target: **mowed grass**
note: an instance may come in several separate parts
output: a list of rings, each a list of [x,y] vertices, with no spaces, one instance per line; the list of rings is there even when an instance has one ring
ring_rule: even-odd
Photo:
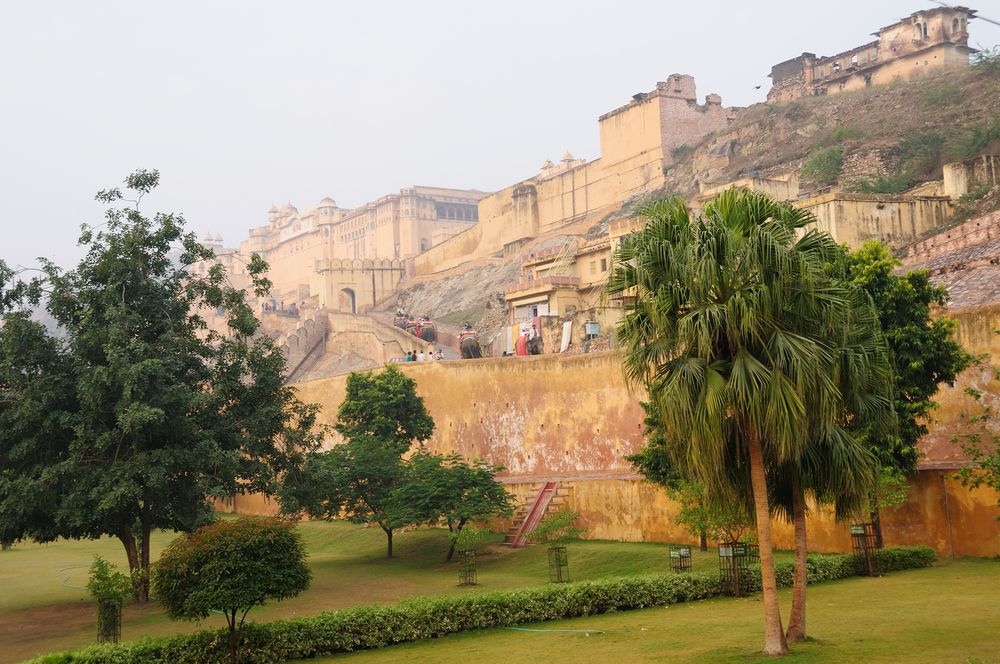
[[[794,663],[886,662],[982,664],[1000,662],[1000,561],[949,560],[927,569],[894,573],[882,578],[858,578],[813,586],[808,591],[808,625],[811,639],[792,646],[792,655],[780,661]],[[549,664],[575,664],[583,662],[612,662],[618,664],[653,662],[691,663],[776,661],[759,654],[763,636],[762,604],[758,595],[747,599],[722,598],[671,606],[523,626],[543,630],[594,630],[590,633],[517,631],[502,629],[465,633],[383,649],[316,659],[317,664],[378,664],[404,661],[410,664],[448,662],[545,662]],[[791,594],[783,590],[781,598],[786,620]]]
[[[389,603],[411,597],[484,592],[542,585],[548,582],[547,549],[542,544],[515,551],[495,545],[478,561],[479,586],[458,588],[458,565],[443,563],[448,544],[446,530],[421,529],[395,534],[395,558],[385,559],[385,537],[381,530],[340,522],[304,522],[298,526],[306,544],[314,577],[310,589],[298,597],[253,611],[249,619],[259,621],[318,614],[323,611],[371,603]],[[61,541],[45,545],[20,544],[0,555],[0,663],[15,662],[41,654],[80,647],[94,642],[96,630],[95,609],[84,588],[93,556],[98,553],[124,569],[128,566],[119,540],[107,538],[96,541]],[[571,580],[669,571],[667,545],[597,541],[582,541],[568,544]],[[147,605],[126,605],[122,629],[124,639],[173,634],[224,625],[221,615],[199,623],[170,621],[154,601]],[[694,569],[709,571],[718,568],[714,549],[703,555],[695,549]],[[151,552],[154,560],[176,535],[172,533],[155,532]]]

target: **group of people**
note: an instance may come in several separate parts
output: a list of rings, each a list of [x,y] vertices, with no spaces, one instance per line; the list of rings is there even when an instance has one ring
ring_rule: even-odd
[[[402,362],[418,362],[428,360],[440,360],[444,359],[442,348],[425,353],[423,350],[418,351],[414,350],[407,353]]]

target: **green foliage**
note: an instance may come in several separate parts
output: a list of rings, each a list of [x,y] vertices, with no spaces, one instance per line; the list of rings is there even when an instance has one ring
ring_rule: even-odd
[[[552,544],[565,542],[573,539],[577,539],[586,532],[586,528],[574,525],[580,516],[578,512],[565,508],[550,514],[544,518],[536,529],[531,532],[530,537],[535,540]]]
[[[743,505],[731,503],[720,503],[711,499],[707,494],[703,483],[697,480],[682,480],[667,489],[667,494],[681,506],[676,519],[677,523],[685,526],[692,535],[700,537],[704,536],[711,541],[720,542],[730,542],[743,541],[752,534],[753,522]]]
[[[0,536],[5,539],[30,538],[44,543],[58,537],[95,538],[108,534],[122,540],[132,572],[139,570],[137,596],[145,600],[149,559],[149,533],[154,529],[192,530],[208,520],[213,497],[249,492],[274,494],[280,476],[302,463],[303,452],[318,444],[313,429],[317,407],[300,403],[283,380],[284,356],[269,337],[258,333],[259,323],[244,291],[230,287],[222,265],[215,265],[204,275],[189,274],[188,265],[215,257],[185,229],[182,216],[171,214],[142,215],[139,203],[159,183],[158,171],[139,170],[126,178],[125,187],[101,191],[96,199],[108,205],[103,225],[83,228],[80,243],[87,253],[74,270],[67,272],[44,260],[42,277],[25,284],[0,265],[4,325],[0,326],[0,392],[11,397],[0,401]],[[45,288],[45,307],[60,327],[60,338],[53,337],[25,313]],[[255,255],[246,267],[254,292],[267,292],[266,264]],[[227,332],[209,331],[198,313],[200,308],[226,310]]]
[[[835,183],[843,165],[843,152],[839,146],[833,146],[813,153],[804,163],[801,170],[802,177],[824,185]]]
[[[719,596],[719,586],[716,574],[694,573],[626,577],[560,584],[522,590],[405,601],[395,606],[370,606],[323,613],[319,616],[245,625],[242,649],[248,662],[266,664],[376,648],[423,639],[436,638],[453,633],[690,602]],[[54,654],[34,660],[31,664],[223,664],[228,656],[224,632],[199,632],[193,634],[106,646],[95,646],[72,653]],[[851,555],[819,555],[810,557],[807,563],[809,584],[852,577],[855,572]],[[884,571],[920,568],[933,564],[936,554],[928,547],[901,547],[881,550],[877,553]],[[780,586],[791,586],[793,573],[790,562],[776,566]]]
[[[302,540],[292,523],[262,517],[219,521],[176,539],[165,551],[153,567],[153,591],[172,619],[202,620],[218,609],[225,614],[229,629],[228,639],[231,661],[235,664],[239,661],[240,632],[249,610],[270,600],[280,600],[295,596],[307,588],[311,577]]]
[[[449,532],[449,538],[452,544],[452,549],[460,551],[475,550],[490,539],[495,533],[493,530],[487,527],[479,527],[474,524],[468,524],[461,529]]]
[[[694,148],[686,143],[671,149],[671,155],[674,160],[680,160],[694,152]]]
[[[920,94],[921,99],[926,105],[938,108],[961,102],[962,96],[962,90],[951,81],[942,81],[940,82],[922,87]]]
[[[118,571],[115,566],[99,555],[95,559],[90,569],[87,586],[87,590],[98,602],[107,601],[123,601],[133,595],[135,590],[134,581],[131,576]]]
[[[369,437],[383,445],[402,452],[408,450],[414,441],[423,442],[433,434],[434,422],[427,412],[422,399],[416,394],[415,382],[395,366],[390,364],[381,372],[351,373],[347,380],[345,398],[338,411],[335,429],[348,440]]]
[[[848,184],[847,190],[852,192],[874,194],[891,194],[903,192],[911,187],[912,181],[907,175],[903,174],[888,176],[881,174],[860,177]]]
[[[644,426],[648,444],[643,450],[626,458],[647,480],[664,487],[670,497],[681,506],[675,522],[686,527],[691,534],[699,538],[730,542],[743,540],[753,523],[742,502],[713,499],[708,496],[704,484],[695,477],[684,478],[670,459],[670,448],[664,435],[659,412],[651,402],[639,402],[645,412]]]
[[[503,468],[492,466],[482,461],[470,463],[458,455],[437,455],[421,450],[405,461],[405,475],[393,490],[391,500],[405,516],[405,522],[436,524],[443,519],[452,535],[462,532],[470,521],[511,516],[515,505],[515,498],[494,477]],[[457,547],[453,541],[445,560],[450,561]]]
[[[959,470],[957,476],[964,486],[976,488],[985,486],[991,488],[997,495],[997,504],[1000,508],[1000,436],[996,432],[997,417],[992,408],[984,402],[982,392],[968,387],[966,394],[974,400],[975,406],[963,415],[965,422],[964,430],[952,437],[952,442],[957,443],[972,465]]]
[[[511,514],[514,504],[512,496],[496,481],[495,474],[503,469],[478,461],[470,463],[457,455],[433,455],[420,448],[408,458],[404,458],[415,442],[421,443],[432,435],[434,424],[415,388],[415,382],[390,364],[380,373],[352,373],[348,378],[345,400],[340,406],[336,429],[347,440],[328,451],[310,455],[302,471],[288,475],[281,497],[283,511],[290,514],[301,512],[320,518],[346,518],[357,523],[377,523],[387,536],[387,555],[391,558],[393,531],[407,525],[445,521],[452,532],[461,531],[470,521]],[[453,543],[446,555],[449,561],[455,550]]]
[[[972,58],[972,68],[976,70],[982,71],[990,75],[1000,75],[1000,45],[996,45],[991,48],[980,49]]]
[[[883,335],[889,347],[893,378],[894,409],[897,419],[895,431],[870,432],[869,441],[882,466],[909,474],[915,469],[918,456],[915,443],[927,432],[926,421],[934,406],[933,398],[941,384],[953,385],[957,374],[969,366],[973,358],[954,340],[955,321],[943,316],[931,316],[932,307],[944,307],[948,297],[945,289],[931,284],[927,271],[914,271],[901,275],[894,273],[899,263],[881,242],[870,240],[855,252],[844,254],[835,268],[847,283],[864,291],[871,299],[877,312]]]
[[[917,177],[922,176],[926,177],[935,176],[945,161],[946,135],[941,130],[933,129],[918,133],[903,140],[899,143],[902,171]]]
[[[815,148],[824,148],[839,145],[844,143],[861,139],[864,135],[861,129],[853,125],[843,125],[834,129],[815,143]]]

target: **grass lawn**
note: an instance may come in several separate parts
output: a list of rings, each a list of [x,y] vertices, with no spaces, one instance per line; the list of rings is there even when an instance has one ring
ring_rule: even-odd
[[[849,662],[865,663],[882,662],[983,664],[1000,662],[1000,561],[947,560],[932,568],[894,573],[882,578],[859,578],[822,584],[809,589],[808,622],[811,640],[792,646],[792,655],[780,661],[820,663]],[[364,652],[316,659],[317,664],[374,664],[405,661],[409,664],[448,662],[544,662],[548,664],[660,662],[682,663],[775,661],[758,654],[763,638],[762,605],[758,596],[747,599],[720,599],[525,626],[550,630],[601,630],[589,633],[529,632],[498,629],[452,635],[437,639]],[[783,591],[782,604],[786,618],[790,600],[789,591]]]
[[[305,522],[299,526],[305,540],[314,577],[310,589],[297,598],[270,605],[252,613],[250,619],[259,621],[305,615],[362,604],[387,603],[410,597],[482,592],[540,585],[548,582],[547,551],[543,545],[517,550],[495,547],[478,564],[479,585],[472,588],[457,588],[458,566],[442,562],[448,546],[445,530],[423,529],[395,535],[395,559],[385,559],[385,536],[378,528],[364,528],[347,523]],[[107,538],[99,541],[62,541],[46,545],[20,544],[0,555],[0,663],[15,662],[49,652],[76,648],[94,642],[96,630],[95,609],[84,588],[94,554],[102,555],[124,569],[128,567],[119,540]],[[668,571],[667,545],[583,540],[569,545],[569,572],[572,580]],[[165,635],[225,624],[221,616],[198,623],[174,622],[166,618],[156,604],[126,606],[123,624],[123,639]],[[714,550],[702,555],[695,549],[693,565],[696,570],[716,570],[717,562]],[[170,533],[155,533],[151,557],[155,559],[174,536]]]

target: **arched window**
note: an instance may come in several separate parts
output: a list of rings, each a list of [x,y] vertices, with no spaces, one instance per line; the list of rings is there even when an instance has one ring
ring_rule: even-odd
[[[429,243],[427,239],[423,237],[420,241],[420,251],[422,252],[426,251],[429,247]]]
[[[952,22],[952,31],[954,32],[958,32],[959,30],[960,23],[958,18],[954,18]]]
[[[916,39],[920,39],[922,35],[922,28],[920,23],[915,23]]]
[[[926,22],[922,24],[922,35],[925,40],[928,36],[928,31],[927,24]]]

